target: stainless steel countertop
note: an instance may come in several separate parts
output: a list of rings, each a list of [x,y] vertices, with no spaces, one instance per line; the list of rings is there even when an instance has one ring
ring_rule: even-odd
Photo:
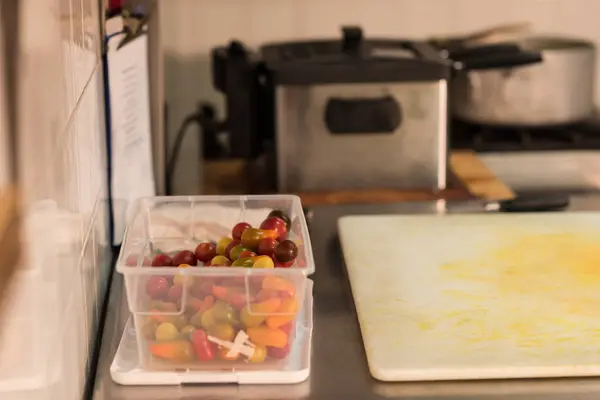
[[[196,399],[200,400],[229,399],[362,399],[434,399],[438,398],[465,399],[498,398],[516,400],[526,399],[565,400],[594,400],[600,398],[600,379],[505,380],[501,381],[410,383],[384,383],[374,380],[369,374],[358,323],[337,237],[337,219],[344,215],[359,214],[410,213],[435,213],[439,204],[433,203],[402,203],[390,205],[360,205],[326,206],[313,208],[310,229],[317,271],[314,275],[315,318],[311,372],[309,379],[298,385],[272,386],[213,385],[148,387],[122,386],[112,382],[109,369],[129,313],[126,302],[122,277],[119,273],[114,274],[107,317],[93,396],[93,400],[136,399],[143,400],[166,399]],[[572,198],[570,210],[600,210],[600,195],[581,195]]]

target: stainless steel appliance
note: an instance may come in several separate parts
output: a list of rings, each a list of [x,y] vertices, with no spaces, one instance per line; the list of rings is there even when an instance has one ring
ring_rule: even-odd
[[[341,39],[278,43],[262,46],[258,54],[249,53],[241,44],[234,42],[228,47],[217,48],[213,53],[214,85],[226,94],[232,155],[252,157],[270,148],[275,157],[277,189],[281,191],[317,191],[376,188],[425,188],[442,189],[446,186],[447,156],[447,140],[446,127],[448,84],[451,68],[434,47],[424,42],[396,40],[366,40],[358,27],[346,27]]]
[[[277,104],[277,156],[278,186],[281,190],[288,191],[363,189],[377,187],[427,188],[444,189],[446,184],[447,147],[446,142],[446,115],[447,85],[446,80],[432,76],[430,81],[423,82],[318,84],[299,87],[283,83],[276,91]]]
[[[224,129],[229,132],[229,156],[251,158],[266,155],[268,170],[273,171],[271,187],[287,192],[331,191],[365,189],[445,189],[447,182],[447,127],[448,81],[464,71],[501,69],[541,62],[540,52],[524,50],[514,44],[486,45],[466,48],[460,44],[446,47],[434,41],[418,41],[383,39],[365,39],[359,27],[345,27],[341,39],[287,42],[267,44],[254,53],[235,40],[226,47],[215,48],[212,53],[214,86],[226,96],[227,114],[226,121],[215,123],[204,115],[200,118],[203,123],[205,155],[223,154],[215,138]]]
[[[452,111],[455,116],[470,122],[489,125],[520,126],[541,126],[562,125],[582,121],[591,116],[594,106],[593,102],[595,81],[595,45],[587,40],[548,36],[526,36],[514,42],[524,50],[541,52],[543,59],[542,63],[525,67],[459,72],[452,82]]]

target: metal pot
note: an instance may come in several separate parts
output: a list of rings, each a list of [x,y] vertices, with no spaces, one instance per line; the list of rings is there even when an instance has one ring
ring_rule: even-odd
[[[527,22],[520,22],[516,23],[512,23],[499,25],[461,35],[454,35],[430,38],[429,40],[432,44],[445,49],[453,48],[457,47],[462,48],[469,46],[478,46],[515,40],[531,32],[531,23]]]
[[[594,106],[595,64],[595,45],[587,40],[553,37],[531,36],[519,40],[515,43],[524,51],[540,51],[544,62],[534,65],[509,68],[458,71],[451,83],[451,100],[450,105],[453,115],[465,121],[488,125],[515,126],[546,126],[570,124],[584,120],[592,114]]]

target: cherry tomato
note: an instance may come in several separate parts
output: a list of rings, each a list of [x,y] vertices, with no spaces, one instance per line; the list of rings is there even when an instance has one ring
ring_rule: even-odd
[[[197,260],[196,255],[191,251],[187,250],[183,250],[179,252],[172,258],[172,265],[174,266],[178,266],[184,264],[186,264],[192,266],[196,266],[197,264]]]
[[[159,342],[150,343],[149,346],[150,353],[154,356],[167,360],[180,363],[193,361],[194,357],[194,352],[192,344],[186,340],[175,340],[177,341]]]
[[[251,258],[239,258],[235,259],[232,264],[232,267],[239,267],[250,268],[254,266],[255,261],[254,257],[249,257]]]
[[[195,255],[198,260],[206,264],[212,260],[217,254],[217,246],[210,242],[199,243],[195,250]]]
[[[233,240],[233,239],[228,237],[224,237],[218,241],[216,248],[216,251],[218,255],[223,255],[228,256],[228,252],[226,250],[229,245]]]
[[[289,216],[284,212],[281,210],[273,210],[269,213],[268,217],[276,217],[280,218],[284,221],[285,221],[288,232],[291,228],[291,220]]]
[[[242,236],[242,235],[246,229],[251,228],[250,224],[246,222],[240,222],[233,227],[232,231],[232,235],[233,239],[240,240]]]
[[[274,262],[272,258],[268,256],[258,256],[254,258],[254,262],[252,266],[254,268],[274,268],[275,266]]]
[[[267,238],[277,239],[279,235],[278,231],[274,230],[257,229],[251,228],[247,228],[244,232],[241,239],[241,243],[246,247],[253,250],[257,249],[260,242],[261,241]]]
[[[287,262],[279,262],[276,258],[275,261],[275,268],[289,268],[294,265],[294,262],[296,261],[292,260]]]
[[[258,327],[250,327],[246,330],[249,337],[252,342],[257,345],[261,345],[279,348],[284,348],[288,343],[288,335],[284,332],[278,329],[273,329],[263,325]]]
[[[249,250],[242,245],[238,244],[231,248],[229,254],[229,258],[234,262],[239,258],[241,257],[241,253]]]
[[[159,253],[152,259],[151,266],[156,267],[169,267],[173,265],[172,258],[168,255],[163,253]]]
[[[267,351],[266,347],[258,345],[254,348],[254,353],[250,360],[251,362],[255,363],[259,363],[264,362],[267,356]]]
[[[231,259],[230,253],[233,248],[238,245],[241,244],[240,241],[234,239],[233,241],[232,239],[226,247],[223,255]]]
[[[131,267],[132,265],[133,267],[137,266],[139,259],[139,255],[134,254],[127,257],[126,261],[126,265]],[[149,266],[151,265],[151,261],[148,257],[144,257],[141,264],[143,266]]]
[[[178,338],[179,334],[177,327],[173,324],[169,322],[162,322],[157,328],[155,334],[156,340],[161,341],[165,341],[174,340]]]
[[[197,329],[192,325],[186,325],[181,329],[180,334],[184,339],[187,338],[191,338],[191,334]]]
[[[275,250],[274,254],[276,259],[280,262],[287,262],[292,261],[296,259],[298,255],[298,249],[296,245],[293,241],[289,240],[284,240],[278,244]]]
[[[146,293],[153,299],[158,300],[166,298],[168,294],[170,286],[166,278],[159,276],[153,276],[148,279],[146,286]]]
[[[276,359],[282,359],[286,358],[289,354],[291,349],[290,343],[288,343],[283,347],[279,348],[275,347],[267,347],[267,353],[269,357]]]
[[[182,285],[175,285],[168,289],[167,299],[171,302],[176,303],[181,299],[181,298],[183,294],[183,290],[184,286]]]
[[[230,305],[224,302],[225,301],[218,300],[210,310],[216,321],[223,324],[237,325],[239,322],[237,315],[237,311]]]
[[[191,333],[190,338],[192,345],[194,351],[198,360],[203,361],[210,361],[214,359],[214,354],[213,349],[208,339],[205,331],[201,329],[196,329]]]
[[[235,330],[231,325],[227,324],[216,324],[208,329],[208,333],[213,336],[225,341],[232,341],[236,334]]]
[[[274,256],[274,251],[278,244],[278,241],[274,239],[270,238],[267,238],[260,241],[258,247],[258,254],[262,255],[266,255],[272,257]]]
[[[287,236],[287,228],[286,224],[284,220],[280,218],[272,216],[263,221],[259,228],[267,230],[273,230],[278,232],[277,240],[285,240]]]
[[[254,257],[258,255],[250,250],[244,250],[239,254],[239,258],[245,258]]]
[[[210,266],[230,266],[232,262],[227,257],[220,255],[216,256],[210,260]]]

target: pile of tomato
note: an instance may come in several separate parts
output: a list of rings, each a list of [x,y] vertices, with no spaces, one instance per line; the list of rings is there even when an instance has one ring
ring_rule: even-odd
[[[176,274],[172,276],[155,275],[148,278],[144,288],[150,302],[148,315],[136,319],[153,360],[181,365],[204,363],[216,360],[256,363],[284,359],[289,354],[297,315],[302,293],[297,293],[296,282],[281,276],[267,274],[243,276],[196,276],[188,274]],[[295,242],[287,238],[290,227],[290,219],[280,211],[274,209],[258,228],[254,228],[244,221],[233,226],[231,237],[223,238],[216,243],[206,242],[198,244],[194,250],[182,250],[169,254],[158,251],[151,260],[144,259],[141,264],[145,266],[184,268],[207,267],[288,268],[297,263],[298,247]],[[129,266],[138,265],[138,257],[132,257],[126,261]]]

